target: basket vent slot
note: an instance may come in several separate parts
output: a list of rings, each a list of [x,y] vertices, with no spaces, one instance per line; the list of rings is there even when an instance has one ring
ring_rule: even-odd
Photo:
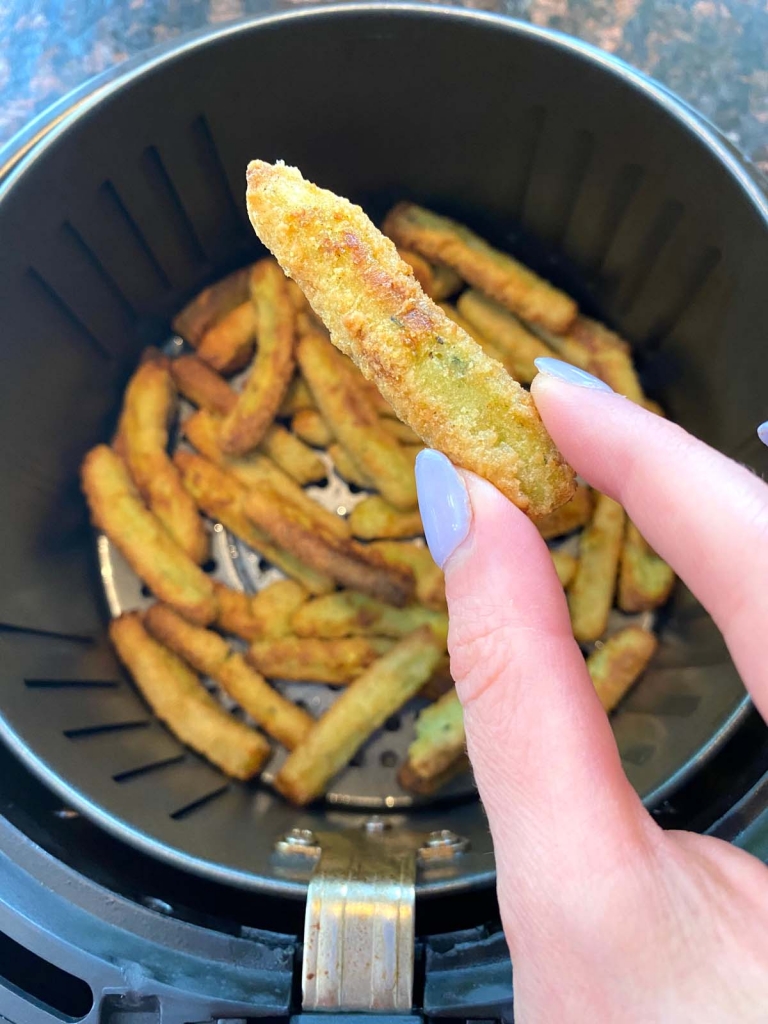
[[[169,223],[180,245],[187,253],[193,263],[206,264],[206,256],[191,220],[187,215],[182,203],[156,147],[151,145],[144,150],[141,159],[141,166],[148,182],[166,211]]]
[[[108,361],[112,360],[112,355],[99,339],[95,337],[74,312],[35,268],[28,268],[27,275],[34,285],[40,300],[55,308],[56,312],[68,321],[68,326],[75,329],[75,334],[91,352]]]

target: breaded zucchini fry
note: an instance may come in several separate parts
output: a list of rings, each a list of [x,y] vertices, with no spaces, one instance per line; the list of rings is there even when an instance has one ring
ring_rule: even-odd
[[[389,564],[405,566],[413,572],[416,582],[416,599],[427,608],[442,611],[446,609],[445,582],[443,572],[434,561],[427,547],[394,540],[378,540],[370,544],[371,549],[380,554]]]
[[[258,349],[235,407],[224,420],[221,441],[223,448],[233,454],[241,454],[251,449],[272,422],[288,392],[295,370],[296,313],[288,282],[273,259],[264,259],[253,265],[249,282],[251,300],[257,314],[259,333]]]
[[[300,375],[295,374],[279,407],[278,415],[284,419],[306,409],[316,409],[316,403],[306,383]]]
[[[259,772],[270,753],[269,744],[261,735],[227,714],[208,693],[192,670],[174,654],[150,636],[142,624],[138,613],[128,613],[111,622],[109,628],[110,637],[121,660],[131,674],[144,697],[156,715],[180,741],[204,756],[228,775],[243,780],[251,779]]]
[[[459,290],[462,285],[462,278],[451,268],[444,264],[433,264],[417,253],[411,250],[398,248],[398,253],[403,261],[411,267],[418,282],[423,290],[433,301],[438,302],[444,300]]]
[[[557,575],[560,582],[564,589],[568,589],[574,578],[578,567],[578,559],[574,556],[564,551],[558,550],[551,550],[550,552]]]
[[[675,575],[671,567],[658,556],[644,539],[634,524],[628,520],[621,555],[618,592],[618,604],[623,612],[634,613],[655,609],[665,603],[671,593],[675,580]]]
[[[206,331],[197,347],[197,355],[218,372],[226,376],[246,367],[251,358],[256,340],[257,326],[256,310],[251,300],[246,300],[223,317]]]
[[[278,638],[289,635],[292,631],[290,623],[292,616],[309,597],[307,590],[294,580],[278,580],[255,594],[249,594],[231,589],[219,583],[215,584],[219,607],[217,624],[221,629],[250,641]]]
[[[598,640],[606,628],[616,586],[618,565],[624,531],[625,512],[621,506],[606,495],[597,493],[592,520],[580,535],[578,568],[569,590],[569,604],[574,636],[580,643]]]
[[[444,643],[447,639],[448,621],[446,613],[425,608],[419,605],[397,608],[358,592],[345,590],[310,600],[295,612],[291,621],[293,630],[298,636],[336,638],[359,635],[372,636],[403,637],[422,625],[428,625],[436,637]]]
[[[133,569],[158,598],[172,605],[191,621],[206,624],[214,620],[216,613],[216,604],[212,582],[178,545],[155,516],[142,503],[124,463],[112,449],[105,445],[98,445],[87,454],[82,467],[82,484],[94,525],[105,533],[121,552]]]
[[[333,442],[333,434],[320,413],[315,409],[301,409],[294,415],[291,424],[291,428],[296,435],[308,444],[318,448],[326,448]]]
[[[445,779],[450,767],[465,757],[466,741],[462,708],[455,690],[454,688],[432,705],[424,709],[418,716],[415,724],[416,738],[409,748],[407,761],[400,770],[399,781],[407,789],[420,793],[434,792]]]
[[[220,320],[236,307],[247,301],[249,297],[248,281],[251,267],[246,266],[225,277],[199,293],[176,317],[172,323],[172,329],[191,345],[197,349],[205,332],[215,323]]]
[[[267,430],[272,423],[282,402],[294,372],[295,314],[288,290],[287,280],[273,260],[261,260],[253,269],[251,276],[251,296],[257,312],[259,340],[258,348],[247,379],[234,407],[222,423],[220,441],[222,449],[229,454],[242,455],[256,447],[262,440]]]
[[[544,539],[548,540],[563,536],[585,525],[590,520],[594,504],[592,494],[589,488],[582,484],[578,484],[576,491],[571,499],[558,509],[546,516],[534,519],[535,523]]]
[[[337,443],[332,443],[328,448],[328,453],[332,459],[337,472],[346,482],[363,489],[374,490],[374,483],[365,473],[361,471],[343,446]]]
[[[197,563],[205,562],[208,554],[209,540],[201,518],[194,502],[184,488],[178,472],[167,452],[168,430],[176,399],[176,392],[166,360],[149,359],[139,366],[127,386],[119,428],[121,449],[132,477],[147,505],[183,550]]]
[[[273,424],[267,431],[259,448],[294,480],[302,486],[324,480],[327,474],[325,466],[317,454],[292,433],[278,424]]]
[[[401,261],[393,244],[372,225],[361,209],[305,181],[296,169],[254,161],[249,165],[247,201],[252,224],[302,290],[330,330],[334,344],[353,358],[366,377],[374,380],[395,411],[427,444],[444,452],[454,464],[484,476],[529,515],[545,515],[569,499],[574,489],[574,476],[544,429],[530,394],[422,293],[409,267]],[[542,283],[533,290],[547,293],[543,307],[549,308],[558,294]],[[572,304],[563,296],[568,310],[567,325]],[[496,255],[488,263],[498,265]]]
[[[489,339],[476,330],[450,303],[443,302],[439,304],[444,313],[479,345],[488,356],[501,363],[510,374],[514,376],[503,352]]]
[[[209,413],[200,411],[187,419],[183,426],[185,435],[195,448],[218,466],[230,473],[237,481],[250,490],[268,487],[276,492],[287,502],[299,508],[316,524],[318,529],[341,538],[349,537],[351,531],[346,521],[339,516],[325,509],[305,493],[299,486],[259,450],[240,457],[227,455],[222,452],[219,442],[219,421]]]
[[[265,676],[273,678],[343,685],[350,683],[378,658],[391,648],[393,641],[385,638],[350,637],[339,639],[302,638],[289,636],[277,639],[256,641],[251,646],[245,658]]]
[[[381,417],[379,421],[382,427],[389,433],[404,445],[417,445],[423,448],[423,443],[418,435],[406,424],[395,418],[387,417]]]
[[[451,267],[468,283],[495,299],[512,312],[555,331],[566,331],[578,312],[573,300],[507,254],[495,249],[466,227],[414,204],[402,202],[396,205],[385,218],[382,230],[399,245],[411,248],[432,260],[439,261]]]
[[[553,350],[530,331],[513,315],[500,304],[475,290],[467,290],[459,298],[457,304],[460,314],[468,320],[475,330],[489,339],[493,347],[502,353],[503,361],[515,378],[522,383],[529,384],[538,372],[534,364],[536,358],[554,355]]]
[[[170,368],[176,386],[181,394],[198,407],[223,416],[230,412],[236,403],[237,395],[220,374],[196,355],[183,355],[171,361]]]
[[[398,508],[407,509],[417,505],[415,478],[398,441],[382,426],[383,422],[371,407],[365,389],[361,387],[344,359],[321,333],[317,332],[302,336],[298,346],[298,361],[322,414],[334,435],[362,474],[371,479],[385,498]]]
[[[396,509],[377,494],[364,499],[353,508],[348,520],[352,535],[360,539],[369,540],[381,538],[392,539],[410,538],[423,533],[423,525],[418,510],[403,512]]]
[[[314,724],[312,717],[272,688],[261,675],[247,664],[242,655],[233,653],[223,639],[211,631],[190,625],[167,606],[155,605],[145,613],[145,624],[150,633],[199,671],[217,681],[233,700],[273,737],[290,749],[302,742]]]
[[[256,490],[251,490],[246,497],[244,508],[249,518],[279,546],[293,553],[317,571],[329,575],[339,584],[357,589],[372,596],[399,606],[405,605],[413,593],[414,581],[411,573],[387,565],[380,557],[349,538],[340,538],[337,533],[322,529],[316,517],[308,515],[301,506],[290,503],[273,489],[266,485]]]
[[[426,626],[401,641],[371,666],[347,688],[314,727],[304,743],[297,747],[280,770],[275,781],[276,788],[294,804],[305,805],[321,794],[330,780],[335,776],[376,729],[411,698],[429,678],[441,655],[440,646]]]
[[[646,668],[658,645],[657,640],[653,633],[636,626],[630,626],[611,636],[597,649],[592,652],[587,660],[587,667],[602,705],[607,712],[612,711]]]
[[[173,459],[181,471],[184,484],[198,505],[209,517],[220,522],[229,530],[273,564],[305,587],[312,594],[322,594],[334,589],[333,579],[312,569],[295,556],[274,544],[266,533],[256,527],[246,514],[245,503],[248,493],[247,489],[233,476],[201,456],[178,450]]]

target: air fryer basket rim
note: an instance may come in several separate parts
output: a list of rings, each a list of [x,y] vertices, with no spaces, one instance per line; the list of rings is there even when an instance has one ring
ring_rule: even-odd
[[[0,185],[0,201],[12,188],[14,183],[65,131],[69,131],[136,78],[184,58],[186,54],[203,47],[214,46],[227,37],[308,18],[344,18],[357,15],[442,18],[486,24],[514,35],[532,38],[560,51],[567,51],[589,65],[598,65],[604,72],[632,87],[662,109],[697,139],[723,165],[768,226],[768,200],[725,141],[694,112],[665,89],[611,55],[562,34],[517,21],[506,16],[422,3],[354,3],[323,6],[252,17],[213,32],[205,30],[156,49],[149,57],[136,58],[63,98],[0,149],[0,170],[12,163],[11,169]],[[5,741],[31,770],[66,801],[107,831],[180,868],[232,885],[250,887],[283,895],[304,896],[305,885],[284,880],[262,879],[257,886],[252,876],[188,854],[138,830],[136,826],[112,814],[92,801],[35,756],[4,719],[0,719],[0,730]],[[705,761],[713,749],[734,733],[748,712],[751,702],[746,695],[732,715],[688,763],[649,796],[647,803],[654,804],[666,797]],[[466,880],[460,878],[419,887],[419,896],[442,894],[467,885]],[[493,884],[494,870],[472,875],[472,885]],[[17,160],[20,146],[27,151]]]

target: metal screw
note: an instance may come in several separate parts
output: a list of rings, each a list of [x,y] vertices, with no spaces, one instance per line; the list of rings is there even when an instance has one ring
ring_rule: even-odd
[[[282,841],[289,846],[294,847],[310,847],[315,845],[315,838],[314,834],[311,830],[294,828],[287,833]]]
[[[391,827],[391,823],[378,816],[373,816],[365,822],[364,829],[369,834],[380,834],[390,829]]]

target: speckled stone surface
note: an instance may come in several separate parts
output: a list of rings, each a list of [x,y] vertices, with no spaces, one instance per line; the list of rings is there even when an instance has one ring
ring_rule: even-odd
[[[465,5],[496,11],[568,33],[599,46],[658,79],[707,116],[767,174],[768,170],[768,5],[765,0],[469,0]],[[48,105],[99,72],[187,31],[222,25],[249,15],[299,6],[296,2],[265,0],[0,0],[0,143],[4,142]]]

